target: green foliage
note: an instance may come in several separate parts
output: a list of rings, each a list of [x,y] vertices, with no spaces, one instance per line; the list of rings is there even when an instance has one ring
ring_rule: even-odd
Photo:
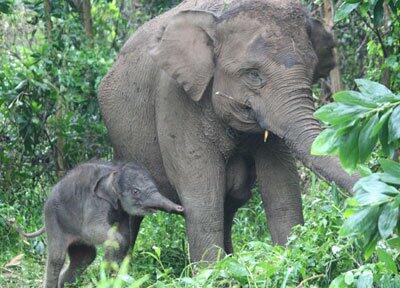
[[[358,79],[356,82],[360,91],[342,91],[333,95],[335,102],[321,107],[315,112],[315,116],[329,126],[317,138],[312,146],[312,153],[319,155],[329,155],[338,154],[342,164],[348,171],[354,171],[358,164],[364,164],[372,152],[376,149],[378,140],[380,144],[378,151],[379,155],[394,158],[395,149],[400,148],[400,96],[393,93],[381,84],[363,79]],[[400,250],[398,246],[400,230],[399,214],[400,204],[400,163],[387,159],[381,159],[379,162],[382,172],[371,174],[359,180],[353,188],[355,196],[347,200],[346,219],[341,229],[341,235],[356,239],[364,253],[366,259],[370,258],[375,251],[383,268],[389,273],[398,274],[396,259],[400,254]],[[358,268],[356,273],[349,271],[339,276],[331,283],[331,287],[347,287],[356,283],[356,287],[373,287],[373,274],[367,266]],[[378,243],[383,247],[376,248]]]
[[[360,91],[341,91],[333,95],[334,102],[323,106],[315,112],[315,117],[325,123],[328,127],[317,138],[313,144],[311,152],[315,155],[338,155],[344,168],[351,172],[354,171],[359,163],[364,163],[372,153],[378,142],[381,144],[383,155],[390,157],[394,155],[395,149],[400,146],[400,95],[395,95],[391,91],[381,84],[364,79],[357,79],[356,82]]]
[[[400,8],[400,2],[396,0],[375,0],[371,1],[363,0],[344,0],[339,7],[335,13],[335,17],[334,21],[338,22],[348,17],[350,13],[357,9],[362,14],[366,16],[371,16],[375,24],[379,25],[383,23],[384,11],[384,4],[387,4],[394,14],[398,12]]]

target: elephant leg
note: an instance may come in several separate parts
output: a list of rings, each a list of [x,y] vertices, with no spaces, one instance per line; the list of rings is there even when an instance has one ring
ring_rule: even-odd
[[[238,209],[247,203],[247,201],[252,197],[251,188],[254,181],[254,169],[252,161],[247,160],[239,155],[231,158],[228,163],[227,170],[227,194],[225,199],[224,212],[224,247],[227,254],[233,254],[233,246],[231,237],[231,233],[234,217]]]
[[[188,235],[190,258],[192,262],[205,261],[214,261],[219,257],[220,249],[224,247],[223,236],[224,198],[226,182],[225,175],[225,166],[222,161],[216,164],[218,156],[209,156],[204,159],[204,153],[200,150],[193,150],[193,152],[186,157],[178,157],[174,160],[180,160],[178,163],[173,163],[175,170],[171,177],[175,186],[184,209],[187,237]],[[164,161],[165,165],[169,165],[168,161]],[[188,162],[182,164],[182,160]]]
[[[281,245],[285,244],[293,226],[304,223],[302,211],[301,189],[299,183],[299,177],[294,158],[283,140],[272,134],[266,143],[262,144],[256,151],[255,159],[257,179],[260,186],[263,203],[266,214],[268,224],[273,242]]]
[[[127,215],[127,217],[124,217],[119,223],[118,228],[118,232],[126,239],[127,245],[127,250],[125,254],[127,253],[129,249],[133,249],[134,246],[138,235],[141,223],[144,217],[142,216],[133,216]]]
[[[129,249],[129,242],[127,238],[119,232],[117,231],[112,231],[110,230],[109,236],[106,243],[105,250],[105,260],[111,263],[114,262],[118,263],[122,262],[122,261],[126,255]]]
[[[225,201],[224,214],[224,249],[227,254],[233,254],[233,246],[231,237],[233,221],[236,213],[239,208],[245,205],[251,197],[251,189],[236,191],[234,192],[240,192],[241,196],[245,196],[246,199],[241,199],[239,200],[229,195],[228,194]]]
[[[79,275],[83,273],[88,266],[93,262],[96,256],[96,251],[95,247],[79,243],[71,244],[68,248],[68,253],[70,262],[67,268],[61,274],[59,282],[59,287],[64,287],[64,283],[70,283],[74,282]]]
[[[187,184],[179,187],[178,192],[185,210],[186,229],[188,237],[190,257],[192,262],[205,261],[216,261],[220,252],[220,248],[224,248],[223,235],[224,222],[223,208],[224,200],[223,193],[225,184],[220,171],[215,171],[215,173],[203,173],[208,179],[190,179]],[[219,175],[222,179],[212,179],[214,175]]]
[[[140,226],[144,217],[140,216],[129,216],[129,236],[129,246],[133,249],[140,229]]]
[[[68,237],[62,230],[59,225],[54,213],[53,207],[49,201],[45,206],[45,222],[47,235],[48,245],[47,250],[46,273],[44,283],[44,288],[57,288],[61,271],[64,265],[68,246]]]

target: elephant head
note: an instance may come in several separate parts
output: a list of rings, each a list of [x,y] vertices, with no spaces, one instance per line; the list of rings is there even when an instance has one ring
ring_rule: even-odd
[[[94,194],[108,202],[112,205],[114,209],[118,209],[118,202],[120,203],[124,211],[131,215],[142,216],[156,211],[157,210],[163,210],[169,212],[182,213],[184,209],[179,205],[174,203],[160,194],[153,179],[148,172],[144,168],[137,164],[131,163],[119,165],[118,169],[108,171],[102,175],[99,176],[93,188]]]
[[[156,38],[155,47],[149,52],[154,61],[185,90],[186,94],[195,101],[207,101],[203,99],[210,96],[215,111],[229,126],[241,131],[260,134],[268,131],[284,139],[296,157],[322,177],[334,182],[350,191],[357,177],[351,177],[342,170],[336,158],[328,157],[315,157],[310,155],[311,144],[321,130],[320,123],[313,117],[314,105],[310,86],[320,77],[325,77],[334,66],[333,54],[334,40],[319,21],[311,19],[298,3],[291,1],[272,1],[249,1],[228,10],[218,17],[211,13],[202,11],[184,11],[176,14]]]

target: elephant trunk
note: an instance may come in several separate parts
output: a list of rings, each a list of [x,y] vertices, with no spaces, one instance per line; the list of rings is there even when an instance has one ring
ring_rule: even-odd
[[[302,89],[293,90],[285,95],[283,99],[291,99],[283,105],[279,107],[273,107],[273,114],[277,113],[280,117],[270,117],[273,118],[263,117],[262,111],[259,115],[259,123],[261,127],[272,132],[278,136],[283,138],[295,157],[318,175],[330,182],[334,182],[339,186],[351,192],[355,183],[360,177],[356,174],[351,176],[344,171],[336,157],[324,156],[312,156],[310,153],[312,143],[322,130],[319,122],[314,118],[313,114],[315,110],[313,102],[308,88],[304,89],[304,85]],[[276,102],[282,103],[280,100]]]
[[[292,127],[293,131],[290,131],[284,139],[296,157],[306,166],[323,178],[330,182],[334,182],[339,186],[345,189],[351,193],[354,185],[360,177],[356,174],[351,176],[342,169],[337,157],[327,156],[314,156],[310,154],[311,146],[315,139],[321,131],[321,128],[317,120],[308,118],[307,120],[301,121]]]
[[[176,204],[168,199],[162,195],[157,191],[155,191],[151,193],[150,197],[143,202],[143,206],[146,208],[163,210],[169,212],[181,213],[185,210],[184,209],[181,205]]]

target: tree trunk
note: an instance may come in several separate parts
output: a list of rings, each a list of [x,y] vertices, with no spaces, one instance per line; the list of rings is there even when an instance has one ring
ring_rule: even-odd
[[[343,89],[341,80],[340,65],[339,58],[338,60],[337,54],[337,50],[335,47],[333,53],[336,65],[334,69],[331,70],[330,75],[331,83],[330,88],[331,86],[331,92],[334,93]],[[336,39],[335,37],[333,28],[334,24],[333,20],[334,16],[334,5],[332,0],[324,0],[324,18],[325,24],[329,32],[333,34],[331,35]]]
[[[87,37],[91,39],[93,38],[93,28],[91,12],[91,4],[90,0],[83,0],[82,5],[82,13],[84,25],[85,32]]]
[[[56,137],[55,157],[56,159],[56,173],[59,178],[61,178],[65,173],[66,172],[64,160],[64,140],[62,134],[61,128],[57,128]],[[56,105],[56,112],[55,117],[57,121],[57,123],[61,123],[63,116],[63,112],[62,97],[59,93],[58,95]]]
[[[63,154],[64,154],[64,140],[61,133],[60,128],[57,128],[56,135],[56,143],[54,149],[54,154],[56,170],[57,177],[62,177],[65,173],[65,166]],[[51,9],[51,0],[44,0],[44,15],[46,27],[45,33],[48,41],[50,44],[52,41],[52,32]],[[62,107],[62,96],[58,93],[56,104],[56,112],[55,116],[56,120],[56,123],[61,123],[63,114]],[[54,83],[58,80],[54,78]]]
[[[49,42],[51,42],[52,39],[51,34],[52,29],[51,12],[51,5],[50,1],[52,0],[44,0],[44,16],[46,24],[46,36]]]

